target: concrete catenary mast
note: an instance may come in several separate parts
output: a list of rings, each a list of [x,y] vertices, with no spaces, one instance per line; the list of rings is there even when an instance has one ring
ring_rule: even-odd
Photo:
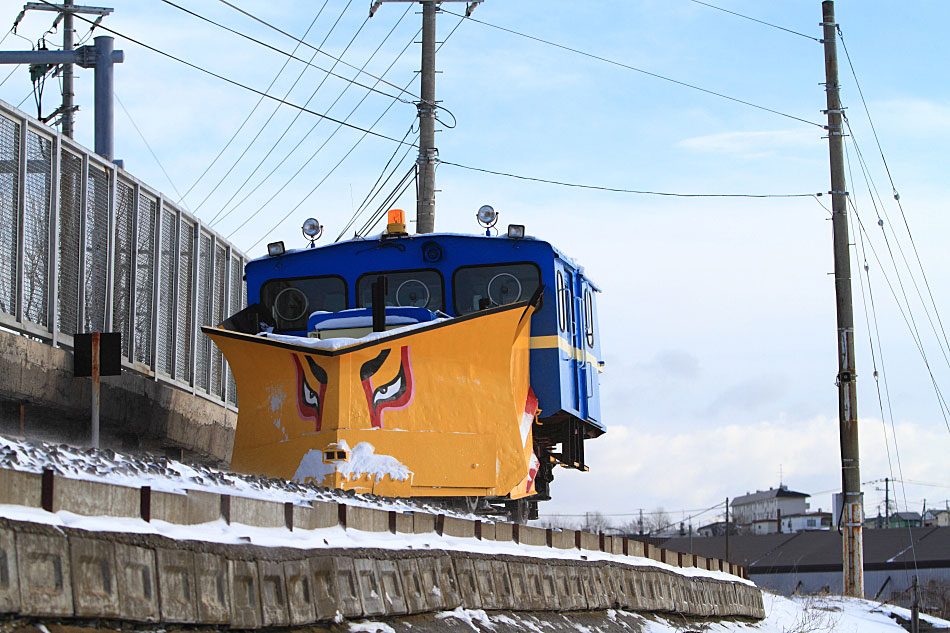
[[[417,196],[416,233],[432,233],[435,229],[435,167],[438,161],[438,151],[435,145],[435,126],[437,102],[435,92],[436,16],[441,2],[466,2],[466,16],[470,15],[476,5],[484,0],[376,0],[371,4],[370,13],[371,18],[383,2],[419,2],[422,6],[423,25],[422,30],[422,52],[420,82],[420,100],[417,104],[420,127],[420,138],[417,162]]]
[[[843,530],[843,568],[844,594],[864,598],[863,549],[863,498],[860,477],[853,315],[847,209],[848,202],[843,154],[843,112],[840,100],[836,43],[836,25],[833,0],[822,1],[822,19],[826,80],[828,134],[830,157],[835,288],[836,293],[838,364],[837,382],[839,398],[839,427],[842,473],[842,503],[840,523]]]

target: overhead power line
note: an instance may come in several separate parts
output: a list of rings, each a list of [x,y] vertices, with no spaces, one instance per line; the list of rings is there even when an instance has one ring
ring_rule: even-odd
[[[264,101],[263,95],[257,102],[223,147],[199,176],[188,189],[182,198],[190,193],[207,174],[236,139],[239,134],[249,122],[253,115]],[[291,59],[289,56],[275,75],[272,81],[264,91],[269,92],[285,69],[289,64]],[[324,0],[324,4],[319,10],[307,29],[303,36],[305,38],[313,28],[326,6],[329,0]],[[297,47],[292,51],[296,53]]]
[[[274,96],[243,83],[202,67],[113,29],[100,25],[99,28],[116,36],[177,62],[245,90],[310,114],[361,132],[383,139],[398,143],[399,140],[381,133],[371,131],[352,124],[346,123],[322,113],[310,109]],[[91,23],[91,21],[77,13],[76,18]],[[49,0],[38,0],[47,5],[55,7]],[[392,98],[394,97],[385,93],[380,93]]]
[[[117,93],[113,93],[116,101],[129,120],[138,135],[143,142],[152,157],[158,165],[177,195],[181,196],[179,190],[150,145],[144,135],[119,97]]]
[[[764,106],[708,89],[686,82],[678,80],[630,65],[541,38],[469,17],[441,8],[442,12],[471,21],[514,35],[551,46],[583,56],[685,87],[764,111],[821,128],[825,127],[821,124]]]
[[[755,18],[733,11],[705,2],[698,0],[690,0],[691,2],[748,20],[776,29],[821,43],[821,39],[771,23]]]
[[[162,2],[229,32],[283,55],[335,77],[388,97],[394,96],[380,90],[364,85],[359,82],[325,69],[312,63],[280,49],[267,43],[217,22],[179,5],[169,0],[161,0]],[[295,41],[308,47],[319,53],[324,52],[298,38],[291,36]],[[331,55],[323,53],[336,60],[341,61]],[[407,104],[412,104],[407,100],[400,100]]]
[[[270,29],[301,44],[346,66],[377,81],[395,89],[400,90],[398,86],[389,82],[366,71],[348,63],[343,60],[312,46],[308,43],[258,17],[226,0],[218,0],[223,4]],[[415,99],[421,99],[415,95],[409,93]]]
[[[463,169],[511,178],[561,186],[619,193],[674,197],[701,198],[789,198],[812,197],[822,194],[805,193],[783,194],[755,194],[733,193],[689,193],[667,192],[628,189],[566,182],[514,174],[469,166],[448,161],[441,160],[440,164],[458,167]]]
[[[322,121],[318,120],[297,142],[271,170],[233,206],[218,219],[214,224],[220,223],[244,203],[268,180],[272,177],[297,149],[301,147]],[[283,183],[259,208],[251,217],[260,213],[262,209],[272,202],[286,187],[290,185],[326,146],[341,128],[337,126],[323,142],[297,170],[294,174]],[[228,207],[243,187],[250,182],[251,177],[256,173],[288,132],[296,121],[296,117],[287,127],[265,156],[258,164],[239,189],[222,207],[222,211]],[[383,74],[388,73],[395,65],[415,39],[415,34],[405,46],[395,57]],[[364,64],[365,67],[372,61],[395,30],[395,26],[369,57]],[[348,121],[366,100],[370,93],[366,93],[342,120]],[[344,96],[351,86],[346,86],[328,107],[328,111],[332,110]],[[370,127],[375,127],[386,113],[396,104],[395,99],[376,120]],[[322,85],[322,81],[311,97],[313,98]],[[397,151],[402,146],[396,146]],[[242,226],[249,220],[245,220]]]

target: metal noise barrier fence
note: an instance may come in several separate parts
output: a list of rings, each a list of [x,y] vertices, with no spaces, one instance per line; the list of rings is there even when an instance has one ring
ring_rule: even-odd
[[[0,325],[61,347],[72,348],[74,334],[95,331],[121,331],[124,368],[170,383],[233,408],[237,403],[234,382],[221,353],[200,332],[200,326],[215,324],[247,305],[243,279],[245,255],[190,214],[120,168],[0,100]]]

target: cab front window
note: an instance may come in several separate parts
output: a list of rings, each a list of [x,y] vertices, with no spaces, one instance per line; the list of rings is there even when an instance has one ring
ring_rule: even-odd
[[[380,277],[385,277],[387,286],[386,306],[413,307],[427,308],[432,311],[444,310],[443,283],[441,274],[437,270],[423,269],[406,271],[390,271],[364,274],[357,281],[357,295],[358,307],[372,307],[372,285]]]
[[[318,311],[337,312],[347,308],[346,282],[339,276],[322,276],[305,278],[277,279],[269,280],[262,285],[260,293],[260,303],[263,309],[273,317],[276,331],[295,331],[306,330],[309,317],[312,313]]]
[[[455,271],[453,278],[453,290],[456,315],[465,315],[482,309],[506,305],[529,300],[540,285],[540,272],[538,267],[531,263],[509,263],[511,264],[483,265],[461,267]]]

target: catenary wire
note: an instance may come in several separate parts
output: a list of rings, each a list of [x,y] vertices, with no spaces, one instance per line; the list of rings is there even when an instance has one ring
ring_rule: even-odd
[[[218,0],[223,4],[270,29],[274,30],[282,35],[291,39],[297,40],[298,38],[241,8],[226,0]],[[359,70],[361,74],[364,74],[378,82],[398,90],[401,90],[398,86],[372,74],[358,68],[319,49],[313,49],[318,53],[325,55],[354,70]],[[421,98],[411,93],[408,93],[415,99],[421,100]],[[299,42],[303,45],[312,48],[315,48],[305,42]]]
[[[638,190],[574,183],[520,175],[470,166],[448,161],[440,160],[440,164],[452,166],[468,170],[517,179],[561,186],[619,193],[660,196],[696,198],[789,198],[812,197],[817,194],[805,193],[783,194],[750,194],[716,193],[685,193]]]
[[[146,147],[148,151],[158,165],[177,195],[181,196],[179,191],[174,182],[166,170],[151,146],[127,109],[117,93],[113,93],[116,101],[129,120]]]
[[[393,204],[401,198],[416,179],[417,172],[415,165],[412,165],[400,181],[387,197],[383,201],[363,226],[357,233],[357,237],[365,237],[371,232],[378,222],[385,217],[388,209],[392,208]]]
[[[259,170],[289,132],[299,117],[299,112],[286,127],[265,155],[258,163],[242,184],[223,205],[216,218],[220,217],[215,224],[219,223],[229,216],[242,205],[271,178],[310,136],[322,121],[318,119],[306,133],[299,138],[296,143],[271,170],[232,207],[222,215],[221,214],[233,201]],[[338,126],[311,155],[288,180],[260,206],[265,206],[284,190],[323,149],[342,127]],[[409,11],[408,7],[401,19],[394,24],[386,36],[364,62],[363,67],[368,66],[393,34],[402,20]],[[349,90],[352,84],[347,84],[326,109],[330,112]],[[371,94],[368,91],[342,120],[348,121]],[[349,42],[341,55],[345,55],[369,20],[368,16]],[[415,38],[415,34],[411,40],[400,52],[387,69],[387,73],[394,65]],[[325,81],[321,81],[308,99],[308,104],[323,87]],[[392,100],[390,107],[397,102]]]
[[[881,205],[880,212],[876,203],[874,207],[878,220],[878,224],[901,288],[905,303],[910,311],[910,303],[900,277],[900,272],[885,227],[885,220],[893,235],[895,244],[910,278],[938,344],[944,359],[950,369],[950,358],[930,313],[930,309],[925,300],[899,240],[887,215],[876,187],[870,177],[868,167],[849,122],[845,116],[845,122],[848,128],[853,146],[873,203],[875,192]],[[916,321],[911,313],[914,328],[916,333]]]
[[[127,35],[105,26],[100,26],[99,28],[125,40],[198,71],[245,90],[321,118],[340,124],[342,122],[327,115],[285,100],[281,99],[243,83],[202,67]],[[386,140],[399,143],[398,140],[384,134],[367,130],[351,124],[343,124],[347,127]],[[47,0],[38,0],[52,7],[58,6]],[[89,22],[91,21],[76,13],[76,18]]]
[[[380,90],[371,88],[357,81],[335,73],[331,70],[329,71],[312,63],[312,59],[308,61],[288,53],[274,46],[217,22],[179,5],[169,0],[159,0],[169,5],[191,15],[238,36],[255,43],[280,54],[305,64],[329,75],[364,88],[378,93],[384,96],[392,97],[392,95]],[[318,49],[298,38],[291,36],[296,41],[306,46],[315,50],[315,54],[322,52]],[[412,104],[407,100],[402,100],[403,103]]]
[[[398,153],[401,146],[397,146],[387,162],[381,171],[376,181],[372,186],[360,204],[354,211],[351,217],[340,232],[334,242],[339,242],[355,222],[358,217],[369,203],[378,194],[377,187],[381,190],[389,180],[410,150],[406,150],[406,154],[394,165],[392,170],[387,177],[387,172],[392,164]],[[414,129],[414,125],[411,125],[403,138],[404,141]]]
[[[920,271],[944,339],[944,344],[950,349],[950,344],[932,293],[931,288],[912,234],[910,230],[909,224],[901,202],[900,197],[886,159],[872,118],[853,64],[849,54],[841,28],[836,25],[837,31],[853,78],[876,144],[892,190],[892,194],[897,204]]]
[[[903,475],[896,429],[893,420],[893,410],[889,392],[887,388],[887,379],[876,311],[873,301],[873,290],[870,277],[869,266],[866,258],[865,235],[863,230],[858,230],[860,239],[856,242],[858,246],[855,251],[855,259],[859,254],[859,248],[863,264],[864,275],[858,274],[872,359],[873,374],[884,436],[889,473],[894,480],[894,473],[887,436],[887,421],[885,417],[876,359],[874,341],[872,334],[872,322],[868,317],[868,302],[870,301],[874,332],[877,339],[877,350],[881,360],[881,374],[884,380],[890,418],[894,448],[901,480],[901,485],[906,510],[907,504],[906,487],[903,483]],[[853,184],[852,164],[847,144],[845,145],[846,156],[849,179]],[[912,533],[908,530],[915,570],[917,566],[917,560]],[[849,195],[848,199],[856,219],[858,215],[856,202]],[[865,172],[865,178],[872,204],[874,199]],[[866,276],[867,282],[868,298],[865,298],[864,281]],[[890,515],[885,519],[890,523]],[[865,165],[859,162],[863,170]],[[886,515],[889,509],[885,507]],[[905,575],[910,573],[906,570]]]
[[[439,51],[446,44],[462,23],[461,19],[438,46],[436,51]],[[393,101],[389,105],[370,127],[370,129],[376,126],[394,105],[397,102]],[[290,213],[288,213],[278,222],[269,229],[264,235],[265,237],[275,230],[283,222],[289,217]],[[303,198],[294,208],[294,210],[300,206],[315,191],[317,187],[313,187],[315,188]],[[419,146],[415,143],[411,144],[407,144],[403,138],[403,140],[400,145],[409,148]],[[395,59],[394,62],[384,71],[383,75],[387,74],[392,68],[395,63]],[[406,89],[415,80],[411,79],[406,85]],[[251,247],[252,248],[262,241],[263,237]],[[357,141],[357,145],[362,142],[363,138],[361,138]],[[332,168],[334,170],[341,164],[339,163]],[[360,107],[358,103],[356,107]],[[260,209],[256,212],[259,213]],[[404,90],[401,87],[400,90]],[[354,109],[350,114],[356,109]],[[349,155],[348,151],[347,155]]]
[[[691,2],[748,20],[789,33],[821,43],[821,39],[771,23],[755,18],[702,1],[698,0],[690,0]]]
[[[264,97],[259,97],[257,102],[223,147],[188,189],[182,198],[179,202],[193,190],[217,162],[234,141],[251,119],[253,115],[264,101]],[[287,57],[269,85],[264,91],[268,93],[291,61],[290,57]],[[329,0],[324,0],[324,2],[307,29],[302,38],[306,38],[313,27],[328,4]],[[297,47],[292,51],[296,53]]]
[[[547,40],[473,18],[458,14],[443,8],[442,12],[449,14],[518,36],[603,62],[701,92],[724,99],[814,126],[824,128],[821,124],[760,105],[708,89],[686,82],[678,80],[620,62]]]
[[[243,181],[232,193],[228,199],[211,219],[209,223],[213,225],[220,222],[221,214],[250,181],[250,180],[280,143],[301,115],[299,110],[276,140]],[[219,186],[245,156],[276,115],[279,108],[279,105],[271,113],[257,133],[231,167],[218,183]],[[353,0],[348,1],[334,23],[321,42],[321,47],[327,42],[351,5]],[[305,106],[309,105],[328,79],[329,75],[324,75],[305,103]],[[305,65],[283,97],[287,99],[292,91],[302,79],[307,69]],[[350,48],[364,28],[366,24],[365,20],[347,44],[344,53]],[[332,110],[334,103],[327,108],[327,112]],[[344,91],[352,85],[347,83]],[[323,119],[318,119],[315,128]],[[233,208],[224,215],[229,215]],[[367,92],[365,96],[371,94]]]

